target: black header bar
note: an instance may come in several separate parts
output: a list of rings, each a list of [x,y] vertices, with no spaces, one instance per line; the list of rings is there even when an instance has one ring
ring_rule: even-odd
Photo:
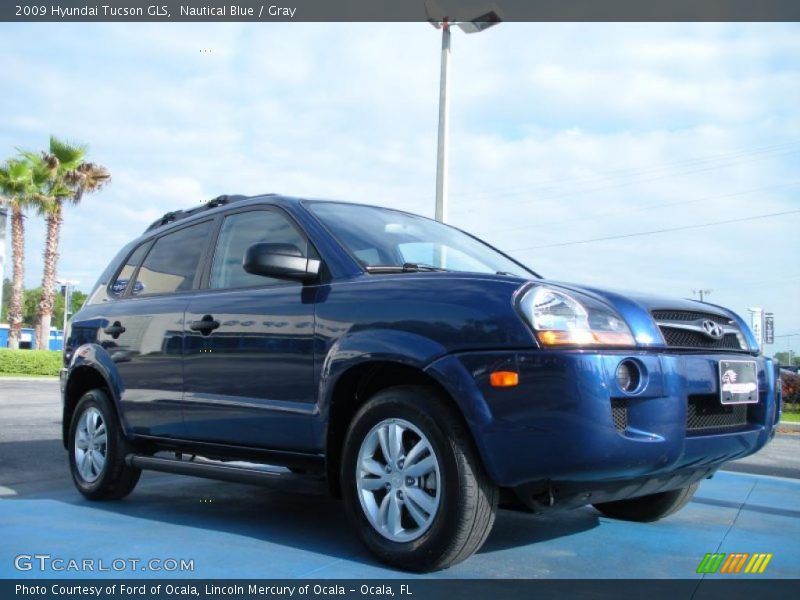
[[[303,0],[40,0],[3,0],[0,4],[0,22],[223,22],[420,22],[445,16],[451,21],[470,21],[480,17],[493,14],[508,22],[681,22],[765,22],[800,21],[800,1],[796,0],[426,0]]]

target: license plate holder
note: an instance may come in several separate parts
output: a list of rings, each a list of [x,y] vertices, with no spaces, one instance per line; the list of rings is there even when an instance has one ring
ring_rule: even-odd
[[[721,360],[719,364],[720,402],[724,405],[746,404],[757,403],[759,398],[758,389],[758,370],[756,361],[730,360]]]

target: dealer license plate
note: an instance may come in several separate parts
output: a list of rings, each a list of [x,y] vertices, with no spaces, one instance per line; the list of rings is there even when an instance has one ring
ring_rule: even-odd
[[[723,360],[719,362],[720,392],[721,403],[726,405],[733,404],[758,403],[758,388],[757,365],[754,361]]]

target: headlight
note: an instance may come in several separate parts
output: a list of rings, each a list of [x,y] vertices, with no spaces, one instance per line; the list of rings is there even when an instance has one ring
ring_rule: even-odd
[[[519,301],[519,307],[533,329],[540,342],[545,346],[634,346],[635,342],[628,326],[613,309],[587,296],[575,294],[579,299],[565,292],[542,286],[536,286],[527,291]]]

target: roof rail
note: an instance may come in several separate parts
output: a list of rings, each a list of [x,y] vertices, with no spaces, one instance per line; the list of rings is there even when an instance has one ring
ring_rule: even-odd
[[[221,195],[206,202],[198,207],[186,210],[179,210],[167,212],[163,216],[152,223],[145,231],[145,233],[172,222],[181,220],[202,211],[212,209],[227,204],[243,200],[250,197],[243,195]]]

